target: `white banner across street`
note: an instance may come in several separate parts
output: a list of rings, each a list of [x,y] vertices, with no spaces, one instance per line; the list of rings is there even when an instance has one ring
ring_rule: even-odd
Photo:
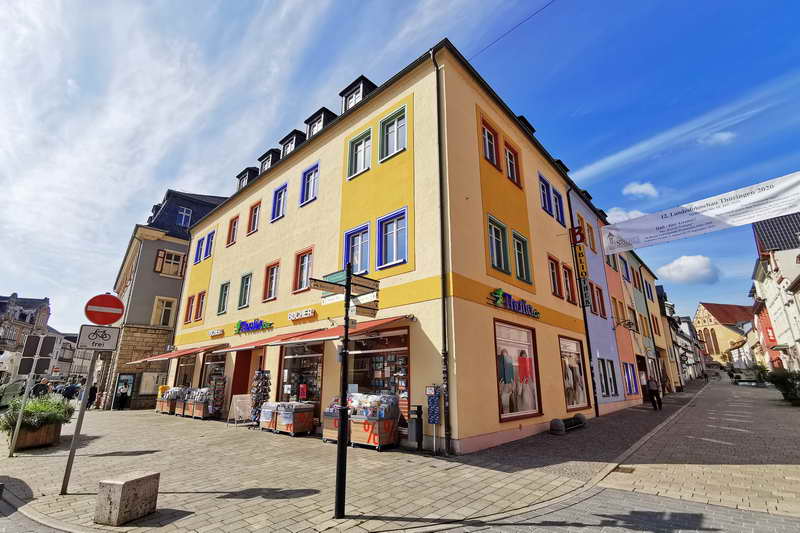
[[[699,201],[689,203],[601,228],[605,254],[610,254],[664,243],[776,217],[800,211],[800,171]]]

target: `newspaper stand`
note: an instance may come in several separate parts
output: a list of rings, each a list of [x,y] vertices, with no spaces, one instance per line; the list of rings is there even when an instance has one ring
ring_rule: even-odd
[[[284,433],[289,434],[294,437],[298,434],[303,433],[310,434],[313,430],[313,420],[314,408],[312,404],[307,407],[296,407],[292,410],[283,410],[280,405],[276,414],[276,426],[274,431],[277,433]]]
[[[277,403],[263,403],[259,420],[260,429],[274,432],[276,428],[277,418]]]
[[[357,445],[372,447],[379,451],[388,446],[396,445],[398,441],[398,418],[382,418],[352,415],[350,417],[350,440],[353,447]]]
[[[338,410],[332,409],[331,410],[327,410],[323,413],[322,424],[322,439],[323,443],[332,442],[337,442],[340,419],[338,415]],[[349,425],[348,427],[348,444],[349,442]]]

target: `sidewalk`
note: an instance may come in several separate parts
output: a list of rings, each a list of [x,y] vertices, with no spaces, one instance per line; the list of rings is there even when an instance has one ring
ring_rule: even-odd
[[[800,440],[800,410],[781,400],[776,389],[735,386],[726,381],[714,382],[701,393],[697,402],[624,462],[624,467],[633,468],[631,473],[614,472],[602,482],[601,486],[742,509],[794,516],[800,516],[800,454],[796,445]]]
[[[347,520],[331,520],[334,496],[335,445],[324,444],[317,438],[297,438],[232,427],[217,422],[186,419],[144,411],[112,412],[88,412],[84,427],[86,434],[77,455],[69,495],[58,496],[70,439],[64,435],[60,447],[27,452],[13,459],[0,458],[0,483],[6,483],[6,491],[25,503],[21,511],[50,525],[77,531],[95,531],[102,528],[91,523],[98,480],[134,470],[156,471],[162,473],[157,513],[121,528],[105,528],[114,531],[319,531],[329,529],[357,531],[412,529],[486,518],[499,513],[517,512],[536,504],[574,492],[615,461],[618,456],[691,399],[696,386],[688,392],[667,396],[663,412],[640,406],[589,421],[588,427],[562,436],[543,434],[467,456],[440,458],[403,451],[349,450]],[[65,434],[74,426],[66,425]]]

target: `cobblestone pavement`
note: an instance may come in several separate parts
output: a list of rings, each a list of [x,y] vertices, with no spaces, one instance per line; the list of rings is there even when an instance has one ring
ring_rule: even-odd
[[[601,486],[736,508],[796,516],[800,516],[800,452],[796,444],[800,439],[800,410],[781,400],[780,394],[774,389],[735,386],[726,381],[714,382],[699,395],[696,402],[625,461],[624,467],[634,468],[632,473],[614,472],[602,482]]]
[[[795,533],[800,530],[800,519],[685,501],[647,494],[627,492],[611,489],[595,488],[577,497],[527,513],[496,521],[486,522],[475,520],[468,526],[453,530],[459,532],[467,532],[488,530],[502,532],[579,532],[583,533],[640,532],[667,533],[690,532],[761,533]]]
[[[0,533],[50,533],[57,532],[57,530],[41,525],[27,518],[3,501],[0,501]]]
[[[25,452],[13,459],[0,458],[0,483],[6,483],[6,490],[26,503],[25,510],[50,521],[95,530],[91,522],[98,480],[135,470],[161,472],[159,507],[155,514],[113,531],[310,531],[330,529],[360,531],[417,528],[467,520],[474,517],[525,510],[534,504],[572,493],[693,397],[693,391],[667,396],[664,411],[658,412],[639,406],[590,421],[587,427],[562,436],[541,434],[497,448],[461,457],[440,458],[401,451],[349,450],[347,520],[332,521],[335,445],[324,444],[317,438],[297,438],[226,426],[219,422],[194,420],[142,411],[88,413],[68,496],[58,496],[70,438],[64,436],[59,447]],[[66,425],[64,434],[74,426]]]

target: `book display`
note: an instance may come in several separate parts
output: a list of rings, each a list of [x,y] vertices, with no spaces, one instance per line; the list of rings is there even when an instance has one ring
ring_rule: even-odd
[[[250,390],[251,404],[251,421],[258,423],[260,419],[262,405],[269,400],[271,385],[270,371],[266,370],[257,370],[254,375]]]

